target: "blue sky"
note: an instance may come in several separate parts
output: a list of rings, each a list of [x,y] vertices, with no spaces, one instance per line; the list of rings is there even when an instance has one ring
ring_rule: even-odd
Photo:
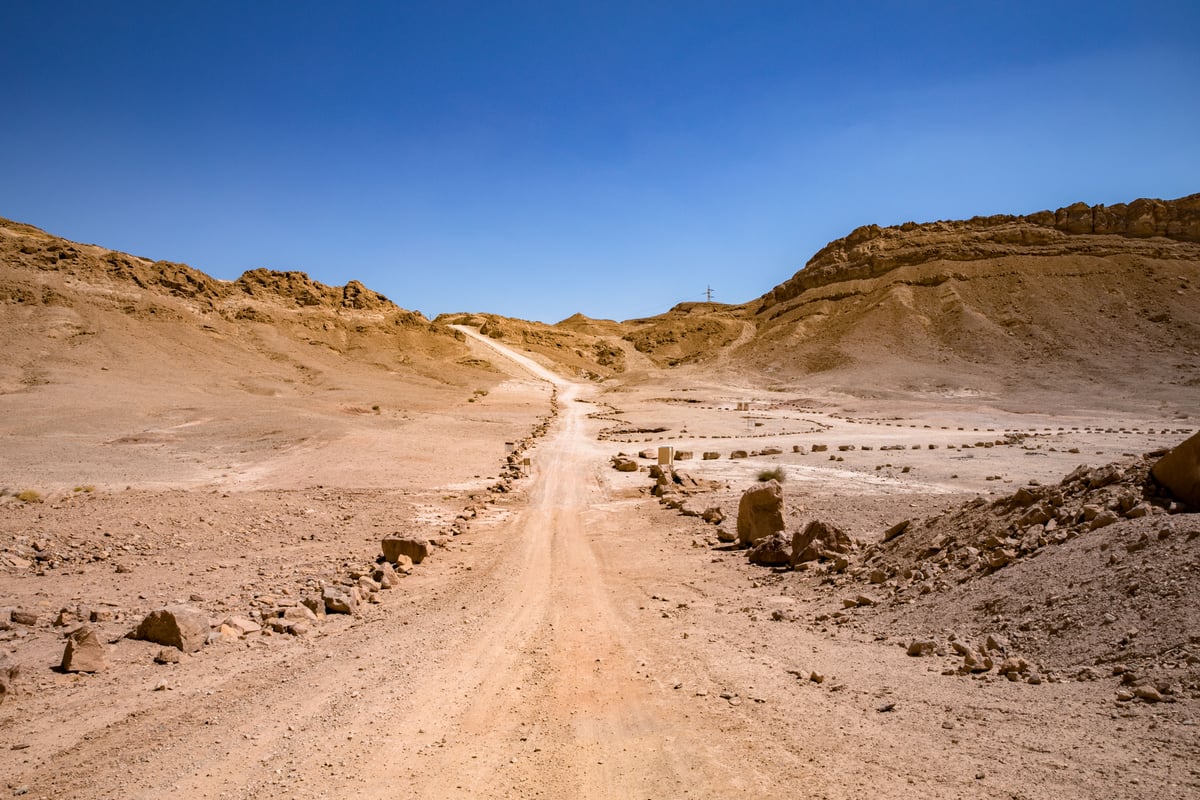
[[[59,234],[157,259],[179,260],[226,280],[254,267],[303,270],[326,284],[359,279],[404,307],[424,312],[485,311],[553,322],[575,313],[621,319],[660,313],[679,301],[702,299],[707,284],[724,303],[749,301],[791,276],[823,245],[860,225],[1030,212],[1078,201],[1112,204],[1145,196],[1169,198],[1200,192],[1200,4],[1193,2],[1086,3],[1033,2],[524,2],[342,3],[267,0],[247,3],[7,3],[0,15],[6,32],[0,67],[8,78],[1,128],[0,214]]]

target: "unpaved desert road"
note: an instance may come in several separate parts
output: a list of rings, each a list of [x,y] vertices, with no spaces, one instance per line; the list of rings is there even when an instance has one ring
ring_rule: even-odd
[[[746,584],[773,586],[770,572],[735,569],[745,558],[697,545],[686,527],[643,497],[613,490],[583,388],[528,363],[530,373],[559,387],[560,412],[547,437],[532,451],[533,474],[520,491],[486,508],[472,526],[357,617],[331,616],[312,638],[283,637],[214,645],[160,673],[165,691],[155,691],[155,678],[108,693],[87,680],[64,686],[65,698],[34,722],[4,732],[25,748],[0,754],[0,774],[22,796],[90,798],[841,798],[906,796],[1115,797],[1104,776],[1129,759],[1128,743],[1106,734],[1084,753],[1071,744],[1097,737],[1091,721],[1110,712],[1084,690],[1004,684],[982,693],[975,682],[944,678],[938,666],[905,656],[903,647],[771,621],[770,611],[744,595]],[[523,365],[525,357],[485,338],[481,343]],[[362,549],[363,537],[349,530],[338,540]],[[375,552],[346,552],[347,563],[364,563]],[[1053,690],[1053,725],[1047,725],[1043,707]],[[822,684],[809,680],[810,670],[829,677]]]
[[[573,401],[582,389],[485,337],[476,338],[558,388],[562,411],[550,434],[534,452],[534,475],[525,495],[486,512],[474,527],[388,593],[384,607],[368,608],[361,619],[330,617],[315,641],[221,653],[212,647],[169,680],[170,692],[139,691],[96,708],[66,709],[60,718],[42,720],[52,741],[54,728],[66,732],[54,757],[7,777],[36,796],[109,797],[484,797],[610,798],[756,796],[754,782],[724,754],[714,723],[697,725],[704,712],[678,702],[680,693],[649,674],[646,665],[679,660],[672,646],[633,628],[641,589],[620,585],[622,563],[597,550],[606,537],[627,534],[629,501],[612,502],[598,477],[600,452],[586,430],[589,405]]]

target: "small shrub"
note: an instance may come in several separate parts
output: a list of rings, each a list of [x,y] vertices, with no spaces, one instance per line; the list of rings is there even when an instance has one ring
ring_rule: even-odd
[[[760,471],[757,475],[757,480],[764,482],[769,481],[773,479],[781,483],[785,481],[785,473],[782,467],[776,467],[769,469],[765,469]]]
[[[42,498],[39,492],[29,489],[30,490],[25,490],[16,495],[17,499],[25,503],[38,503],[42,502]]]
[[[76,493],[91,493],[95,491],[95,486],[91,485],[83,485],[74,487],[73,491]]]

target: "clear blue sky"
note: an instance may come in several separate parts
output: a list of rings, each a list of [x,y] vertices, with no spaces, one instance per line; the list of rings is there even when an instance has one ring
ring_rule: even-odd
[[[860,225],[1030,212],[1078,201],[1112,204],[1143,196],[1171,198],[1200,191],[1200,2],[1176,2],[737,2],[433,2],[425,3],[241,2],[14,2],[0,9],[0,69],[7,79],[0,125],[0,214],[78,240],[188,264],[224,279],[256,267],[299,269],[331,285],[357,278],[405,307],[425,312],[486,311],[552,322],[576,312],[621,319],[658,313],[713,286],[718,300],[743,303],[788,278],[821,246]]]

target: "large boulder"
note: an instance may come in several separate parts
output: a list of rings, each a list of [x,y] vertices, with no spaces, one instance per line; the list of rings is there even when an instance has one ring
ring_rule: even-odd
[[[94,630],[89,626],[84,625],[79,628],[68,637],[60,667],[63,672],[85,672],[92,673],[101,671],[107,668],[108,664],[104,646]]]
[[[779,533],[775,533],[760,539],[748,553],[748,557],[751,563],[766,566],[785,566],[790,563],[791,553],[788,541],[785,536]]]
[[[142,620],[134,634],[134,638],[176,648],[184,652],[193,652],[202,648],[207,641],[210,626],[206,615],[197,609],[182,605],[166,607],[153,611]]]
[[[853,540],[841,530],[834,526],[819,520],[813,520],[801,531],[795,532],[792,542],[792,566],[836,554],[846,554],[854,548]]]
[[[424,538],[393,536],[382,540],[382,549],[385,560],[394,564],[399,561],[400,556],[405,556],[410,559],[413,564],[420,564],[430,553],[430,542]]]
[[[777,480],[770,481],[756,485],[745,491],[740,500],[737,521],[737,533],[739,543],[752,546],[764,537],[783,531],[785,527],[783,515],[783,498],[782,487]]]
[[[1164,455],[1151,469],[1154,479],[1167,490],[1173,497],[1194,510],[1200,510],[1200,431]]]

